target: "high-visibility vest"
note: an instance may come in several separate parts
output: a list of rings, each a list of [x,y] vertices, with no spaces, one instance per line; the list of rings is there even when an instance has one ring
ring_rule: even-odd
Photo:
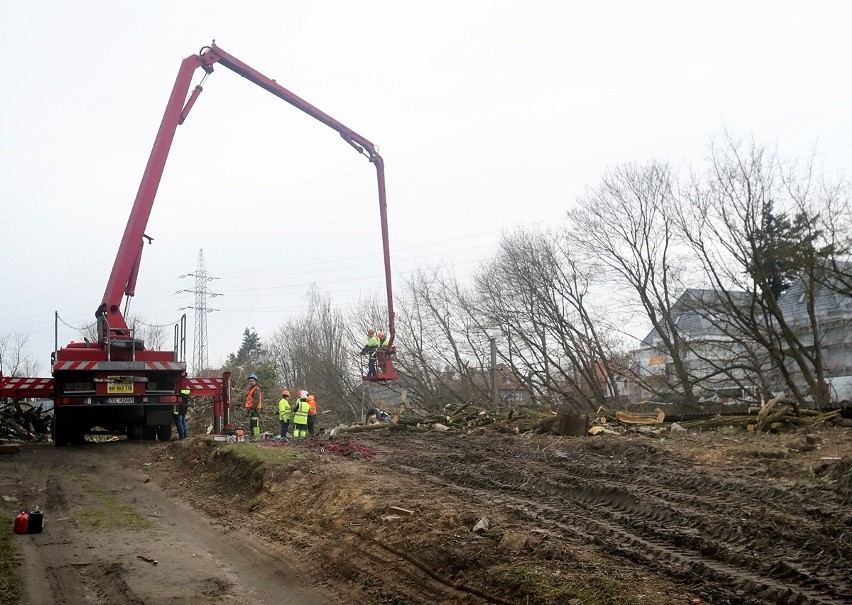
[[[262,399],[262,392],[259,386],[260,385],[256,385],[248,391],[246,399],[245,408],[249,408],[256,407],[258,410],[262,409],[263,402]],[[257,394],[257,405],[255,406],[255,391]]]
[[[299,399],[296,404],[295,409],[293,420],[295,425],[303,425],[307,424],[307,418],[310,408],[309,404],[304,399]]]
[[[378,338],[375,336],[370,336],[365,347],[366,351],[369,353],[370,357],[375,358],[377,349],[380,345]]]
[[[186,414],[188,410],[189,400],[189,396],[186,394],[182,394],[181,401],[179,404],[175,404],[174,409],[174,415]]]
[[[309,404],[309,414],[313,415],[316,414],[316,403],[315,399],[313,395],[309,395],[307,399],[307,403]]]
[[[289,421],[292,415],[292,411],[288,400],[286,397],[282,397],[278,402],[279,416],[280,421]]]

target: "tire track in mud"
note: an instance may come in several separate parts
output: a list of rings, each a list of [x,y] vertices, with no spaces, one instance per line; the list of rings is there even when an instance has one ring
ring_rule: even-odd
[[[77,540],[75,529],[69,520],[70,508],[68,504],[68,496],[59,477],[54,473],[50,473],[43,481],[43,486],[30,484],[26,491],[32,501],[43,501],[41,506],[45,513],[45,527],[50,530],[50,541],[40,545],[39,552],[46,582],[49,587],[53,603],[57,605],[80,605],[92,603],[81,588],[84,576],[84,569],[89,563],[78,562],[68,563],[63,553],[64,547]],[[33,536],[34,540],[43,540],[46,534]],[[37,493],[40,498],[34,498]]]
[[[794,576],[828,577],[825,570],[831,567],[834,560],[852,561],[852,541],[845,539],[852,524],[852,515],[838,493],[814,488],[804,493],[760,482],[729,476],[711,476],[690,465],[684,465],[676,460],[666,461],[663,474],[659,468],[641,464],[632,466],[626,474],[623,468],[612,472],[597,461],[594,472],[589,472],[591,465],[585,465],[587,453],[578,452],[572,455],[558,452],[557,457],[576,460],[574,465],[558,469],[564,477],[610,489],[614,488],[628,494],[637,503],[630,513],[643,515],[649,520],[669,520],[687,528],[701,527],[702,535],[707,534],[717,542],[723,542],[734,548],[751,548],[768,540],[764,530],[770,526],[773,552],[782,552],[786,561],[796,561],[799,569],[811,567],[802,573],[781,562],[753,568],[771,576],[774,570],[783,578]],[[695,550],[713,550],[713,542],[699,542],[687,536],[686,543],[693,544]],[[847,574],[834,575],[834,586],[849,586]],[[827,538],[811,543],[802,542],[802,535]],[[736,519],[726,512],[737,511]],[[733,494],[727,497],[719,497],[714,494]],[[630,477],[643,477],[641,482]]]
[[[771,486],[752,486],[735,479],[726,485],[720,481],[706,482],[712,490],[736,488],[739,521],[732,523],[729,500],[713,497],[701,497],[697,489],[701,480],[670,472],[667,480],[686,489],[693,497],[687,497],[683,491],[656,484],[625,481],[613,476],[585,478],[599,489],[615,489],[626,495],[622,507],[613,505],[613,509],[626,508],[619,522],[642,532],[645,527],[652,530],[659,525],[643,526],[643,521],[662,523],[665,527],[651,536],[662,538],[688,550],[700,552],[722,562],[748,568],[762,575],[797,583],[811,589],[832,592],[838,587],[848,586],[848,575],[830,571],[835,553],[842,560],[850,560],[850,548],[835,544],[829,539],[808,543],[802,541],[801,535],[820,536],[832,527],[806,516],[812,507],[807,500]],[[772,552],[783,552],[784,560],[768,560],[753,553],[755,544],[768,541],[762,533],[766,525],[772,526]],[[578,475],[569,472],[561,477],[554,489],[565,489],[565,479],[577,479],[576,485],[582,484]],[[833,510],[840,525],[848,514],[839,506]],[[701,528],[700,532],[694,531],[685,532],[673,528]],[[794,523],[790,522],[792,510],[800,511]],[[752,518],[760,518],[760,524],[744,522]],[[782,509],[782,496],[788,501]],[[822,508],[820,517],[827,516]],[[743,510],[749,514],[742,518]],[[584,498],[581,493],[574,498]]]
[[[422,445],[434,451],[446,448],[445,456],[405,457],[400,471],[467,493],[486,503],[501,502],[519,515],[559,530],[567,538],[579,536],[603,549],[649,567],[659,566],[688,583],[700,583],[721,602],[835,605],[852,603],[848,570],[831,555],[839,554],[839,561],[849,562],[849,545],[843,546],[843,536],[848,534],[849,514],[830,497],[816,503],[809,494],[801,495],[763,483],[713,476],[676,460],[661,460],[661,465],[626,464],[583,452],[555,455],[513,444],[496,456],[469,437],[439,440]],[[803,526],[807,536],[836,533],[836,544],[829,538],[815,543],[803,543],[799,530]],[[837,527],[824,522],[832,513],[838,516]]]
[[[347,545],[345,549],[335,546],[327,546],[324,566],[331,564],[334,568],[335,575],[343,575],[360,584],[361,589],[372,593],[382,603],[405,605],[432,605],[436,603],[453,603],[475,605],[510,602],[481,596],[468,587],[461,586],[437,574],[425,564],[415,561],[411,554],[402,552],[382,542],[380,536],[372,536],[365,532],[354,531],[359,539]],[[384,572],[393,574],[394,582],[388,583],[382,572],[376,570],[393,570]]]
[[[40,545],[40,549],[46,581],[52,594],[52,601],[58,605],[80,605],[93,603],[141,605],[145,602],[138,597],[123,579],[125,571],[120,563],[95,556],[71,563],[63,548],[70,543],[86,547],[85,535],[70,517],[72,511],[69,505],[69,497],[64,488],[60,477],[51,472],[44,481],[44,488],[30,487],[30,491],[44,495],[44,509],[49,516],[46,522],[50,524],[51,540]],[[88,549],[87,554],[92,555],[92,551]]]
[[[87,590],[96,595],[96,603],[102,603],[106,604],[121,603],[129,605],[145,605],[144,601],[138,597],[128,585],[124,579],[125,570],[122,564],[116,561],[98,560],[96,564],[86,567],[81,575]]]
[[[701,527],[700,533],[667,533],[666,538],[679,546],[700,552],[726,563],[734,562],[739,566],[787,582],[791,581],[809,588],[826,592],[850,593],[849,576],[841,570],[831,572],[835,560],[852,561],[852,543],[843,539],[852,523],[849,511],[835,492],[810,490],[802,493],[735,477],[709,477],[693,468],[678,468],[668,465],[666,474],[663,478],[644,467],[637,469],[636,476],[652,476],[652,481],[636,482],[605,472],[596,480],[630,492],[642,491],[641,498],[647,495],[651,502],[641,504],[629,512],[643,515],[650,520],[665,517],[647,513],[664,510],[673,523],[686,528]],[[763,552],[783,554],[783,561],[755,554],[756,546]],[[802,535],[820,538],[803,542]],[[718,493],[736,495],[723,498],[712,495]],[[771,536],[766,535],[766,527],[771,528]]]

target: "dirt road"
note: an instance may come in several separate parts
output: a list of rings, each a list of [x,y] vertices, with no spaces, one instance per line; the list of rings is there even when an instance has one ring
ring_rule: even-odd
[[[3,503],[7,513],[16,513],[17,504],[27,508],[39,505],[45,512],[44,533],[16,537],[25,561],[21,569],[25,580],[25,603],[35,605],[223,603],[253,604],[257,603],[328,604],[339,602],[326,592],[306,587],[283,554],[258,537],[201,516],[188,505],[165,494],[159,483],[168,481],[168,476],[155,476],[147,459],[152,453],[150,444],[123,441],[62,448],[46,445],[25,445],[21,454],[0,457],[0,493],[18,501]]]
[[[384,430],[343,440],[274,447],[270,444],[225,446],[200,438],[166,444],[117,442],[62,449],[30,445],[19,455],[0,458],[0,494],[12,494],[28,504],[42,503],[47,512],[45,534],[25,537],[29,585],[47,587],[30,592],[28,603],[178,603],[182,602],[287,603],[613,605],[765,604],[852,605],[852,439],[849,428],[833,427],[807,437],[805,433],[772,435],[716,431],[662,439],[631,435],[576,438],[508,435],[485,431],[439,433]],[[109,510],[116,523],[104,523],[100,509]],[[298,560],[306,573],[294,574],[291,565]]]

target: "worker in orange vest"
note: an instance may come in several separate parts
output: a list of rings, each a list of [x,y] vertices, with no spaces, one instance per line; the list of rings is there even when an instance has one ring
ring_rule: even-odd
[[[309,405],[309,410],[307,420],[307,429],[308,435],[312,437],[315,436],[315,427],[317,415],[316,403],[314,395],[311,393],[309,393],[306,400]]]
[[[252,440],[259,440],[260,436],[260,416],[263,403],[262,398],[262,392],[257,377],[254,373],[248,376],[248,382],[249,388],[247,393],[245,406],[249,421],[252,436]]]

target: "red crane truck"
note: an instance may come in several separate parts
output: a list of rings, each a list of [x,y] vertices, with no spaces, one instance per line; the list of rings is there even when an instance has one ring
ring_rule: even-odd
[[[176,326],[174,347],[169,350],[148,349],[134,334],[121,310],[122,299],[133,297],[145,239],[145,230],[177,127],[184,122],[203,89],[202,85],[217,63],[224,66],[337,131],[344,140],[375,166],[377,175],[389,327],[389,343],[378,351],[381,373],[363,380],[384,381],[398,378],[393,366],[395,330],[389,249],[384,168],[384,163],[374,144],[215,45],[215,41],[182,61],[125,229],[101,303],[96,310],[97,342],[73,342],[52,352],[52,379],[0,377],[0,398],[52,398],[54,402],[53,438],[56,445],[81,442],[88,433],[124,434],[131,438],[166,440],[170,438],[174,404],[180,399],[180,390],[188,385],[194,396],[211,394],[214,398],[214,432],[221,432],[229,424],[230,398],[229,377],[201,379],[187,378],[185,356],[185,315]],[[189,94],[193,74],[200,67],[205,73],[202,80]]]

